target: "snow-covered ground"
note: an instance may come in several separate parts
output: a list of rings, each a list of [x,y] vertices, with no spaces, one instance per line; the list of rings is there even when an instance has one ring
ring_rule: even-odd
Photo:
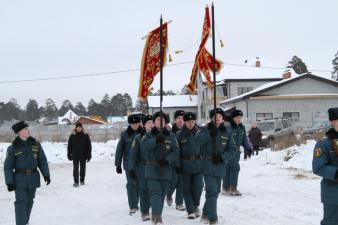
[[[295,146],[282,151],[272,152],[267,149],[246,161],[241,161],[241,168],[239,180],[239,190],[244,194],[240,198],[220,196],[218,202],[218,212],[220,224],[233,225],[311,225],[319,224],[322,214],[322,206],[320,202],[320,178],[312,174],[311,168],[312,153],[315,141],[308,141],[307,145]],[[116,141],[105,143],[93,143],[93,159],[87,167],[86,185],[78,188],[72,188],[72,165],[66,158],[66,143],[42,143],[43,147],[47,155],[50,165],[52,183],[48,186],[43,185],[38,189],[31,218],[31,225],[123,225],[152,224],[148,222],[141,222],[139,212],[134,216],[129,216],[125,184],[125,175],[117,175],[113,164]],[[0,225],[8,225],[15,224],[14,215],[14,193],[8,193],[4,181],[3,172],[0,172]],[[183,225],[194,224],[200,224],[199,219],[187,220],[185,212],[180,212],[171,207],[165,205],[163,213],[164,224],[172,225],[177,224]],[[0,148],[0,167],[2,167],[6,149],[9,144],[1,143]],[[204,204],[204,195],[201,203]]]

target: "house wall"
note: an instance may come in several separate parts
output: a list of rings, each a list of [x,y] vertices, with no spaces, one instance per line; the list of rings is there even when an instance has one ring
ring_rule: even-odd
[[[303,78],[298,80],[291,82],[286,85],[280,86],[259,94],[260,95],[276,95],[297,94],[334,94],[332,93],[338,94],[338,90],[337,86],[332,85],[322,81],[317,80],[310,78]]]
[[[240,101],[233,104],[226,105],[230,107],[234,106],[238,109],[242,110],[244,115],[243,118],[243,122],[248,126],[252,122],[256,121],[258,119],[256,117],[257,113],[273,113],[273,117],[282,117],[283,113],[292,112],[299,112],[300,117],[299,121],[295,121],[295,126],[304,128],[305,127],[312,127],[316,122],[321,121],[327,121],[328,117],[327,110],[331,107],[336,107],[338,104],[338,97],[330,97],[332,98],[310,99],[248,99],[248,108],[245,101]]]

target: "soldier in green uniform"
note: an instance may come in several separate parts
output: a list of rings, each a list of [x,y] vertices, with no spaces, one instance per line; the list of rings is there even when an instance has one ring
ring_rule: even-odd
[[[184,125],[182,129],[176,133],[176,137],[179,144],[180,150],[180,162],[182,170],[183,190],[184,199],[189,219],[193,219],[200,216],[201,214],[199,207],[200,203],[200,199],[203,189],[203,176],[201,172],[201,150],[200,137],[202,132],[200,128],[196,125],[196,114],[191,112],[186,112],[184,115]]]
[[[332,127],[326,134],[326,138],[317,142],[316,146],[315,146],[312,164],[313,172],[319,176],[323,178],[321,182],[321,201],[323,204],[323,208],[324,212],[322,222],[321,220],[321,225],[338,225],[338,107],[336,108],[330,108],[328,111]]]
[[[149,210],[150,208],[150,201],[148,188],[147,184],[147,180],[145,178],[146,151],[140,147],[140,143],[143,138],[150,135],[151,130],[154,126],[153,123],[153,119],[152,115],[145,115],[142,120],[143,128],[142,132],[135,136],[129,155],[128,165],[129,173],[130,177],[134,179],[138,179],[138,182],[140,194],[140,205],[141,215],[142,221],[150,220]]]
[[[152,211],[152,220],[155,225],[163,224],[162,221],[162,217],[163,205],[166,192],[167,185],[172,176],[172,165],[177,162],[178,152],[178,146],[177,141],[174,135],[169,132],[165,127],[164,129],[165,123],[168,123],[168,118],[161,112],[156,112],[153,116],[154,123],[154,127],[151,131],[149,135],[144,136],[144,137],[141,141],[140,148],[146,152],[145,179],[146,177],[147,181]],[[163,127],[161,130],[161,122]]]
[[[245,128],[243,124],[242,126],[241,119],[243,115],[242,110],[234,110],[231,114],[232,119],[231,122],[231,138],[230,142],[232,147],[230,149],[226,154],[226,161],[225,159],[226,167],[226,171],[225,175],[223,179],[223,187],[222,194],[230,196],[241,196],[242,194],[237,190],[238,183],[238,179],[240,168],[239,159],[240,161],[240,146],[243,146],[245,151],[250,155],[252,151],[252,147],[248,140]]]
[[[38,167],[42,174],[47,185],[50,185],[50,175],[47,160],[44,152],[40,143],[30,136],[27,122],[21,121],[12,126],[13,131],[18,135],[9,147],[8,146],[4,167],[5,180],[8,191],[15,191],[15,209],[16,225],[25,225],[29,223],[30,216],[34,201],[36,190],[36,188],[40,187],[40,175],[37,169]]]
[[[180,211],[184,211],[185,209],[183,202],[183,178],[179,168],[180,168],[178,162],[177,163],[173,165],[172,179],[169,181],[166,197],[166,201],[168,206],[171,206],[173,201],[172,197],[173,193],[176,189],[175,199],[176,209]],[[184,125],[184,121],[183,117],[185,113],[185,111],[181,110],[177,110],[174,114],[174,122],[171,131],[175,136],[179,130],[182,129],[183,125]]]
[[[129,125],[127,129],[121,133],[121,135],[116,149],[115,160],[116,171],[118,174],[122,174],[122,169],[121,165],[123,159],[123,168],[125,171],[127,182],[126,186],[129,206],[129,214],[131,215],[137,212],[138,208],[139,194],[138,183],[137,179],[131,178],[128,169],[128,161],[129,153],[134,137],[142,131],[142,127],[140,125],[140,118],[139,114],[132,114],[128,116],[128,121]]]

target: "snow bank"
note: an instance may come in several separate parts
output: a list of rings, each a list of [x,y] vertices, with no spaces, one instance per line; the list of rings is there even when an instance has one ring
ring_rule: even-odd
[[[42,146],[45,152],[49,163],[57,164],[70,162],[67,158],[67,143],[63,142],[44,142],[43,141]],[[105,143],[92,143],[92,161],[101,161],[112,160],[114,156],[116,147],[118,142],[118,140],[113,140]],[[11,143],[0,143],[0,163],[1,163],[0,167],[2,167],[3,161],[4,161],[7,149],[10,144]]]

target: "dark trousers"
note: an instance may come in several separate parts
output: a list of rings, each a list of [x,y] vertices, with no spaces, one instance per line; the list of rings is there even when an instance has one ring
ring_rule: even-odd
[[[73,160],[73,173],[74,181],[75,183],[79,183],[79,164],[80,166],[80,181],[83,182],[84,182],[85,178],[86,168],[86,160]]]
[[[323,208],[324,212],[323,214],[323,218],[320,224],[323,225],[337,225],[338,223],[338,213],[337,215],[338,206],[336,205],[331,205],[323,204]]]
[[[253,155],[254,155],[256,151],[256,155],[258,155],[259,147],[259,145],[253,145]]]
[[[30,216],[34,201],[36,191],[35,187],[34,189],[19,189],[15,190],[15,204],[14,202],[15,207],[16,225],[25,225],[29,222]]]

